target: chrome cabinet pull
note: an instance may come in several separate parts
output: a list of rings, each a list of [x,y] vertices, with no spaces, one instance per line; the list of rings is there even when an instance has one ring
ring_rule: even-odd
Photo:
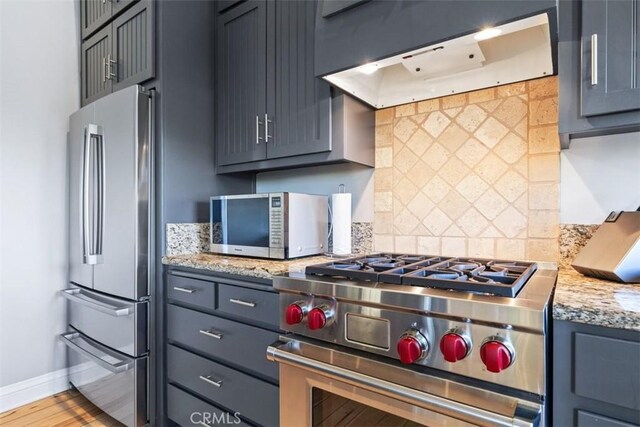
[[[174,285],[173,289],[180,292],[191,294],[195,292],[197,290],[193,289],[181,287],[175,286]]]
[[[233,298],[229,299],[230,302],[239,305],[249,307],[256,307],[256,303],[252,302],[245,301],[238,299]]]
[[[214,329],[206,330],[200,329],[199,332],[200,333],[209,337],[211,337],[220,340],[222,339],[224,334],[221,332],[213,330]]]
[[[89,293],[85,292],[78,288],[70,288],[61,291],[62,296],[71,301],[92,309],[108,314],[115,317],[127,316],[132,313],[133,307],[111,305],[97,300],[93,299]]]
[[[115,79],[116,77],[116,73],[112,71],[112,66],[115,70],[115,67],[117,63],[117,61],[113,59],[111,59],[111,54],[109,53],[107,57],[107,63],[109,75],[109,79]]]
[[[218,380],[213,379],[212,375],[206,376],[200,375],[202,376],[199,376],[200,379],[216,387],[220,388],[222,385],[223,381],[222,379]]]
[[[269,120],[268,115],[269,114],[265,113],[264,121],[265,125],[265,142],[269,142],[269,138],[272,138],[272,135],[269,135],[269,123],[273,123],[271,122],[273,121]]]
[[[102,82],[105,83],[107,79],[107,72],[106,67],[107,69],[107,63],[106,58],[103,57],[102,60]]]
[[[256,115],[256,144],[259,145],[261,140],[263,140],[263,138],[259,136],[260,132],[259,133],[259,128],[262,123],[259,119],[259,117],[260,116]]]
[[[591,85],[594,86],[598,84],[598,47],[597,34],[592,34],[591,37]]]

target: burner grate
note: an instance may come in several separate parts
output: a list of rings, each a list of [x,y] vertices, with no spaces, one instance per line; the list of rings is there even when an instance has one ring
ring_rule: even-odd
[[[448,258],[436,256],[418,255],[376,254],[368,256],[348,259],[305,267],[306,274],[379,282],[392,284],[434,288],[508,297],[515,297],[538,266],[534,263],[514,261],[470,258]]]

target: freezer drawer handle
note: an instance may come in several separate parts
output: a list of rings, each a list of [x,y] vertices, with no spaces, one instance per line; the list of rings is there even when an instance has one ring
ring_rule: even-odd
[[[188,288],[174,286],[173,289],[180,292],[191,294],[195,292],[197,290]]]
[[[239,299],[231,298],[229,301],[232,303],[243,306],[250,307],[256,307],[256,303],[252,302],[244,301]]]
[[[213,379],[213,377],[212,375],[204,376],[202,375],[198,377],[200,378],[200,379],[216,387],[220,388],[222,385],[223,380],[222,379],[218,380]]]
[[[202,329],[198,331],[200,332],[200,333],[209,337],[211,337],[219,340],[222,339],[224,334],[222,332],[216,331],[212,329],[208,330],[204,330]]]
[[[129,370],[133,365],[133,360],[127,358],[125,359],[113,352],[108,352],[106,348],[97,348],[88,341],[85,342],[111,358],[118,360],[116,363],[109,363],[98,355],[94,354],[88,350],[81,347],[73,341],[81,336],[81,334],[77,332],[72,332],[60,335],[60,340],[70,348],[90,359],[95,363],[108,370],[113,373],[120,373]]]
[[[128,316],[132,311],[132,307],[113,306],[100,301],[96,301],[80,289],[76,288],[71,288],[62,290],[62,295],[66,298],[71,301],[90,308],[110,315],[115,317]],[[80,297],[81,293],[84,297]]]

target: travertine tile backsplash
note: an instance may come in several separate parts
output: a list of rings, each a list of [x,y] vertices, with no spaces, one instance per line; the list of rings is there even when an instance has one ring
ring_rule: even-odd
[[[557,80],[555,76],[379,110],[376,114],[376,143],[374,249],[382,251],[413,252],[462,256],[478,256],[556,261],[558,256],[559,212],[559,144],[557,126]]]

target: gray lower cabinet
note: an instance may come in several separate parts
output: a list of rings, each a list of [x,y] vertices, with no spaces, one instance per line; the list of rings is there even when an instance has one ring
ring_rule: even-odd
[[[640,130],[640,57],[637,52],[640,41],[640,0],[562,0],[558,2],[559,28],[558,60],[559,82],[559,131],[563,148],[567,148],[573,139],[584,137]]]
[[[553,382],[552,409],[553,425],[562,426],[593,427],[627,427],[640,425],[640,332],[594,326],[564,321],[553,321]]]
[[[117,17],[112,22],[82,43],[81,50],[81,104],[85,105],[105,95],[130,85],[139,84],[155,77],[154,3],[150,0],[142,0]]]
[[[220,277],[191,270],[186,270],[173,267],[168,269],[166,276],[165,335],[164,349],[166,364],[166,398],[167,416],[173,422],[183,426],[198,425],[201,420],[208,425],[212,424],[194,412],[208,412],[232,422],[239,420],[243,423],[277,427],[279,420],[278,364],[266,359],[266,348],[279,338],[279,315],[278,296],[269,284]]]
[[[254,171],[349,161],[373,166],[374,114],[371,108],[344,100],[346,95],[333,91],[327,83],[315,77],[314,31],[317,1],[250,0],[231,7],[216,16],[217,35],[216,48],[216,148],[218,173]]]

